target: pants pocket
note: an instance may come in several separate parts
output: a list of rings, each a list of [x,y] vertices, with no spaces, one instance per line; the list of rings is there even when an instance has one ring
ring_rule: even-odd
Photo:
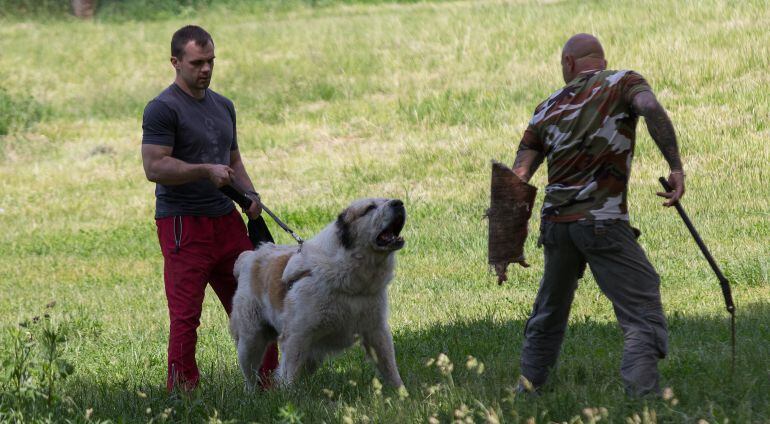
[[[555,223],[548,221],[541,221],[540,232],[537,242],[537,247],[550,246],[554,246],[556,243],[555,237],[554,228]]]
[[[583,221],[579,223],[582,232],[584,236],[584,248],[587,253],[610,253],[622,251],[622,244],[617,233],[622,230],[623,223],[614,220],[608,221]]]

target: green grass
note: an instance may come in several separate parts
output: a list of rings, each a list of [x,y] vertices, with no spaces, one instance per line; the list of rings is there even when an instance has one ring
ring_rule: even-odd
[[[26,105],[0,120],[13,123],[0,141],[0,363],[11,354],[11,327],[45,312],[48,301],[58,301],[49,312],[67,336],[61,355],[75,367],[60,390],[67,397],[57,407],[22,410],[26,419],[83,420],[109,420],[119,422],[174,421],[288,421],[301,414],[303,422],[426,422],[433,415],[442,423],[459,418],[464,404],[478,423],[491,410],[504,422],[590,421],[583,408],[607,408],[607,422],[622,422],[635,415],[664,422],[770,422],[770,171],[768,73],[770,11],[762,1],[537,2],[524,0],[402,4],[338,4],[316,9],[299,3],[283,8],[202,8],[150,20],[101,18],[85,23],[70,19],[0,18],[0,105]],[[217,41],[217,64],[212,88],[234,100],[238,113],[239,139],[244,160],[266,204],[304,237],[313,235],[355,197],[390,196],[404,199],[409,215],[396,278],[390,290],[391,318],[400,369],[410,394],[405,400],[386,388],[379,396],[371,386],[375,372],[358,347],[340,356],[291,390],[245,393],[223,312],[211,294],[204,305],[198,355],[204,381],[191,399],[166,397],[163,388],[168,317],[162,285],[162,262],[155,235],[153,185],[144,179],[139,153],[142,107],[173,80],[167,49],[172,31],[191,21],[206,27]],[[626,399],[619,376],[622,337],[609,304],[589,276],[580,283],[559,367],[542,398],[531,401],[509,394],[517,376],[523,328],[542,270],[542,255],[531,239],[526,247],[533,268],[515,271],[511,282],[499,288],[486,266],[486,221],[490,158],[512,162],[517,143],[536,104],[561,85],[558,57],[561,45],[573,32],[591,31],[602,39],[611,67],[636,69],[647,78],[670,113],[678,133],[689,185],[684,205],[732,284],[738,311],[738,355],[734,375],[730,371],[729,327],[718,284],[675,212],[659,206],[657,177],[667,171],[663,160],[641,124],[630,190],[631,221],[643,231],[641,242],[662,277],[662,296],[670,327],[670,356],[660,364],[664,384],[673,388],[677,401]],[[424,363],[444,352],[455,364],[451,379]],[[469,354],[485,364],[481,376],[464,366]],[[279,242],[292,243],[286,234],[271,226]],[[546,179],[542,169],[533,180],[542,188]]]

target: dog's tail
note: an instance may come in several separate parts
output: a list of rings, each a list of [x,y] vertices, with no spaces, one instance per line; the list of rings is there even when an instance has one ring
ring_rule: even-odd
[[[235,343],[236,347],[238,346],[239,338],[238,331],[232,316],[230,317],[228,328],[229,326],[229,332],[231,336]]]
[[[253,260],[251,259],[256,252],[255,250],[248,250],[241,253],[235,262],[233,271],[234,277],[238,280],[243,272],[246,271],[249,264],[253,263]]]
[[[248,267],[254,263],[255,250],[248,250],[241,253],[236,260],[234,264],[233,271],[237,286],[240,286],[240,275],[246,275],[248,271]],[[237,346],[238,340],[238,334],[236,322],[241,319],[242,313],[240,309],[240,303],[238,300],[238,294],[236,291],[233,301],[233,307],[229,322],[229,329],[231,335]]]

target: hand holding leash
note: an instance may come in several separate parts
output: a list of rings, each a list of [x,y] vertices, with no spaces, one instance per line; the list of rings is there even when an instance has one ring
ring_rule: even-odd
[[[225,185],[219,188],[223,193],[234,201],[245,210],[251,210],[252,207],[252,203],[256,203],[260,210],[265,212],[285,231],[291,235],[300,246],[304,243],[304,240],[279,219],[275,214],[262,203],[258,194],[253,191],[249,193],[240,188],[234,181],[231,181],[229,185]],[[251,193],[251,198],[246,195]]]
[[[262,210],[262,206],[260,197],[258,193],[254,191],[249,191],[245,193],[248,198],[252,200],[251,205],[247,208],[243,208],[243,212],[247,214],[251,219],[255,219],[260,216]]]

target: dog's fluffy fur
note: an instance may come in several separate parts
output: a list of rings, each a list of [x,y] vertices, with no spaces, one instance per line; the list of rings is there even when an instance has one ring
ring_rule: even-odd
[[[239,284],[233,300],[230,329],[237,346],[239,364],[249,387],[254,387],[263,354],[268,344],[278,338],[282,358],[275,376],[278,384],[289,385],[303,372],[313,372],[327,355],[340,351],[352,345],[358,334],[368,355],[376,364],[385,382],[396,387],[403,385],[396,364],[391,331],[387,322],[388,309],[387,286],[393,276],[396,251],[403,247],[405,241],[399,235],[405,221],[406,214],[402,201],[387,199],[360,199],[353,203],[339,215],[338,219],[300,247],[264,244],[255,250],[243,252],[235,263],[234,272]]]

